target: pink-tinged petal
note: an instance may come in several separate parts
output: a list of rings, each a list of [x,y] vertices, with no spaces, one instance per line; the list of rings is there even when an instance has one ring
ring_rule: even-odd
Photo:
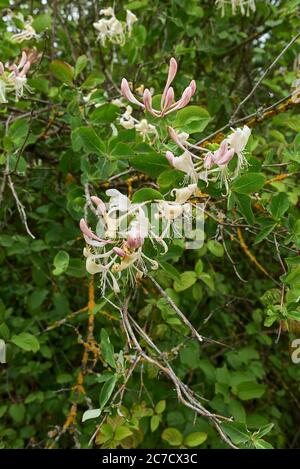
[[[31,64],[29,61],[27,61],[24,66],[20,73],[20,76],[26,76],[27,73],[30,68]]]
[[[166,111],[170,108],[174,100],[174,91],[172,87],[170,87],[167,92],[166,97],[164,103],[164,107],[163,107],[161,115],[163,116]]]
[[[162,96],[161,101],[161,109],[163,109],[164,105],[165,98],[169,88],[176,75],[177,71],[177,61],[173,58],[171,58],[169,68],[167,80]]]
[[[114,247],[113,250],[114,253],[118,255],[118,256],[122,258],[123,256],[124,258],[126,254],[124,250],[118,247]]]
[[[214,156],[212,152],[208,152],[205,157],[203,165],[205,169],[211,169],[214,163]]]
[[[129,249],[136,249],[140,247],[144,244],[144,239],[142,236],[138,235],[132,235],[128,234],[127,241],[127,245]]]
[[[169,126],[167,129],[169,134],[172,139],[181,149],[185,151],[187,150],[183,144],[178,137],[178,135],[173,128]],[[167,112],[166,114],[168,114]]]
[[[144,91],[143,95],[143,99],[144,105],[146,110],[153,115],[153,116],[158,117],[158,113],[152,108],[152,97],[149,89],[146,88]]]
[[[196,84],[195,80],[192,80],[189,85],[189,86],[192,90],[192,96],[195,94],[196,90]]]
[[[219,162],[225,155],[228,151],[228,143],[227,139],[224,139],[221,143],[219,149],[214,152],[213,158],[215,163],[218,164],[219,164]]]
[[[225,166],[230,162],[234,155],[234,149],[230,149],[232,150],[227,151],[223,157],[218,160],[217,164],[222,167],[223,166]]]
[[[134,96],[130,89],[128,82],[125,78],[123,78],[121,84],[121,90],[122,94],[126,99],[134,104],[135,104],[144,108],[144,105],[137,100]]]
[[[98,211],[102,216],[105,212],[106,214],[106,207],[104,203],[101,199],[96,196],[91,196],[91,200],[97,207]]]
[[[181,109],[186,106],[189,102],[192,96],[192,89],[189,85],[184,91],[181,98],[169,108],[170,109],[166,112],[166,116],[167,115],[172,112]]]
[[[100,242],[102,242],[101,238],[100,238],[89,229],[85,220],[82,218],[79,225],[82,232],[85,235],[89,238],[96,240]]]
[[[25,51],[23,51],[22,54],[20,62],[18,66],[19,69],[23,68],[27,61],[27,55]]]
[[[173,153],[169,151],[166,152],[166,157],[171,166],[173,166],[174,161],[174,157],[175,158]]]

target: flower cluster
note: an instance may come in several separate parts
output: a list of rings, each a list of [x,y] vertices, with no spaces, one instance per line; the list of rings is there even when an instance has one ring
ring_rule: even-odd
[[[31,65],[31,62],[28,57],[26,53],[23,51],[21,59],[18,65],[14,64],[4,66],[2,62],[0,62],[0,103],[7,103],[6,94],[14,91],[16,102],[23,96],[25,90],[31,93],[31,90],[27,83],[27,73]]]
[[[130,89],[127,79],[123,78],[121,84],[121,91],[124,97],[130,102],[142,108],[155,117],[163,117],[188,105],[196,90],[196,84],[194,80],[192,80],[187,88],[183,92],[181,98],[177,101],[174,100],[174,90],[171,85],[177,73],[177,63],[175,59],[171,57],[169,68],[168,75],[165,87],[161,97],[160,110],[154,109],[152,106],[152,96],[150,91],[147,87],[143,93],[143,97],[142,102],[135,97]]]
[[[126,105],[119,99],[118,99],[111,102],[121,108],[125,108],[123,113],[119,119],[119,123],[126,129],[135,129],[142,137],[144,141],[148,141],[152,140],[152,141],[156,139],[158,135],[156,127],[148,122],[147,119],[144,118],[140,120],[137,119],[132,115],[133,109],[130,105]]]
[[[247,161],[244,155],[244,151],[251,133],[251,129],[246,124],[243,128],[233,129],[231,134],[222,141],[218,149],[213,152],[207,150],[196,145],[191,144],[187,141],[188,135],[177,134],[173,128],[168,128],[170,136],[173,140],[184,152],[181,156],[177,157],[170,151],[166,151],[166,156],[171,166],[185,173],[190,180],[194,183],[199,179],[208,180],[208,176],[217,172],[217,176],[221,175],[221,185],[224,184],[228,193],[228,165],[236,153],[237,157],[237,163],[234,175],[235,178],[243,166],[247,165]],[[201,157],[195,154],[195,150],[205,153],[205,157]],[[196,163],[192,160],[196,160]]]
[[[108,7],[108,8],[100,10],[100,15],[102,15],[106,18],[102,18],[93,24],[94,27],[98,33],[97,41],[98,39],[104,47],[107,40],[113,44],[124,45],[126,41],[126,35],[130,36],[132,32],[133,24],[137,21],[137,17],[130,10],[126,10],[126,23],[121,21],[116,18],[113,7]]]
[[[232,14],[235,15],[237,11],[238,6],[242,15],[249,15],[251,11],[255,12],[256,9],[255,0],[216,0],[216,4],[219,9],[221,9],[221,13],[223,17],[225,14],[225,6],[227,5],[231,5],[232,10]]]
[[[169,249],[165,239],[172,235],[177,234],[177,225],[182,226],[181,219],[185,219],[189,221],[192,217],[191,205],[186,203],[189,198],[197,192],[197,184],[185,188],[173,189],[172,193],[176,201],[157,200],[153,205],[150,201],[134,204],[124,195],[115,189],[106,190],[106,194],[109,198],[109,203],[105,204],[99,197],[91,196],[91,202],[95,205],[98,221],[95,233],[91,230],[83,218],[80,222],[80,227],[87,245],[84,249],[84,255],[86,259],[86,269],[92,275],[100,273],[101,277],[101,287],[103,296],[108,286],[116,293],[120,293],[120,278],[127,274],[126,280],[133,284],[147,273],[148,268],[155,270],[159,265],[157,261],[147,256],[143,250],[146,237],[148,238],[156,250],[158,245],[162,246],[164,255]],[[150,214],[146,208],[149,204],[156,209]]]

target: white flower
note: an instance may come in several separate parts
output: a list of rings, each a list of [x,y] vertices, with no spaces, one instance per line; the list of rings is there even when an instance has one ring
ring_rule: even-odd
[[[255,0],[216,0],[216,4],[217,8],[221,9],[221,15],[224,16],[225,14],[225,6],[226,4],[231,5],[232,10],[232,14],[235,15],[237,11],[237,7],[239,7],[242,15],[249,15],[251,11],[255,12],[256,8],[255,4]]]
[[[109,202],[110,208],[109,213],[116,210],[123,212],[127,211],[130,208],[131,204],[130,200],[116,189],[109,189],[106,191],[106,195],[110,197],[110,201]]]
[[[126,21],[127,29],[130,36],[131,34],[133,25],[137,20],[137,19],[136,15],[131,12],[130,10],[126,10]]]
[[[246,125],[242,128],[237,128],[236,130],[232,129],[234,132],[227,137],[227,141],[231,149],[237,154],[238,158],[238,162],[237,167],[235,173],[236,177],[240,168],[247,165],[247,161],[245,157],[243,152],[248,142],[249,138],[251,134],[251,129]]]
[[[237,128],[235,131],[233,128],[233,133],[228,136],[227,139],[230,146],[237,154],[241,153],[245,148],[247,144],[249,138],[251,134],[251,129],[246,125],[242,128]]]
[[[149,136],[149,135],[153,135],[157,136],[157,131],[155,126],[151,124],[150,125],[146,119],[142,119],[141,121],[136,124],[135,123],[135,128],[143,137],[144,142]]]
[[[109,16],[114,16],[114,9],[111,7],[109,7],[105,9],[101,9],[100,11],[100,15]]]
[[[132,115],[132,111],[133,111],[132,107],[128,105],[126,108],[126,111],[121,115],[120,119],[120,123],[124,128],[129,129],[133,129],[135,126],[135,120]]]
[[[166,154],[166,156],[171,165],[176,169],[181,171],[185,173],[190,177],[193,182],[195,182],[198,180],[198,176],[193,163],[191,155],[189,151],[185,151],[180,157],[175,157],[172,153],[168,151]]]
[[[6,85],[5,81],[0,78],[0,103],[7,103],[6,96]]]
[[[174,195],[175,192],[175,203],[179,204],[183,204],[193,195],[195,195],[198,189],[196,184],[191,184],[186,187],[180,188],[175,188],[171,191],[171,195]]]
[[[33,27],[32,27],[30,22],[26,22],[24,26],[24,30],[18,33],[14,34],[11,38],[14,42],[20,43],[24,41],[27,41],[33,39],[37,39],[41,36],[38,34],[37,34]]]
[[[164,219],[165,219],[169,222],[170,222],[182,215],[183,211],[183,207],[181,204],[177,203],[163,201],[159,201],[159,208]]]

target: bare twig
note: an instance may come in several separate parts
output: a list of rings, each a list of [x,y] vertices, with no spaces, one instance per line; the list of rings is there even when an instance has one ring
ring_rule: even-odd
[[[231,117],[231,123],[235,118],[238,114],[243,105],[248,101],[255,92],[262,82],[266,76],[272,69],[280,59],[296,40],[300,37],[300,32],[298,32],[290,41],[284,48],[280,53],[267,68],[263,73],[254,86],[248,95],[241,101]]]

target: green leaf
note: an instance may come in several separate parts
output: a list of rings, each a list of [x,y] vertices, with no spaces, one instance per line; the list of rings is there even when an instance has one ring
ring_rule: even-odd
[[[207,110],[202,107],[198,106],[189,106],[183,109],[182,109],[177,112],[176,117],[174,124],[173,123],[174,128],[178,128],[182,131],[189,133],[201,132],[205,129],[208,124],[210,120],[210,116]]]
[[[150,188],[142,188],[144,189],[140,189],[133,194],[132,201],[134,203],[139,203],[147,201],[155,200],[159,200],[163,199],[163,195],[158,191],[154,189]]]
[[[196,272],[192,271],[187,271],[182,273],[181,272],[180,279],[174,281],[174,290],[177,292],[183,291],[187,289],[193,285],[197,280]]]
[[[222,245],[222,244],[215,240],[209,240],[207,244],[207,246],[210,252],[217,257],[223,257],[224,253],[224,249]]]
[[[110,398],[115,387],[117,381],[117,377],[116,376],[112,376],[110,379],[105,382],[101,390],[99,398],[99,401],[101,409],[103,409]]]
[[[72,84],[74,73],[74,68],[70,65],[68,63],[57,60],[55,60],[51,62],[50,66],[50,70],[55,77],[60,81],[64,83],[69,85]]]
[[[62,274],[62,273],[66,271],[69,265],[69,254],[65,251],[59,251],[54,258],[53,263],[55,268],[52,272],[53,274],[57,276]]]
[[[214,282],[213,278],[207,273],[203,272],[202,273],[198,275],[198,279],[202,280],[211,290],[214,290],[215,286],[214,287]]]
[[[263,240],[273,231],[276,226],[276,223],[272,223],[273,222],[266,224],[266,225],[261,231],[258,235],[255,236],[254,241],[254,245],[257,244],[258,244]]]
[[[263,186],[265,182],[265,176],[259,173],[251,173],[249,172],[235,179],[231,187],[232,191],[242,194],[248,194],[259,191]]]
[[[257,449],[273,449],[273,446],[269,443],[262,439],[257,439],[259,440],[254,439],[253,442],[254,447]]]
[[[289,199],[286,193],[279,193],[272,198],[270,206],[270,211],[273,216],[275,220],[279,220],[289,208]]]
[[[241,423],[237,423],[233,422],[232,423],[226,422],[224,422],[220,424],[220,425],[223,431],[229,436],[233,443],[237,445],[246,443],[250,440],[251,434],[247,429],[245,425]]]
[[[104,149],[104,145],[102,141],[98,136],[93,128],[89,127],[80,127],[72,132],[72,144],[77,146],[73,149],[78,152],[82,145],[84,149],[87,153],[103,154]]]
[[[115,121],[120,112],[120,110],[118,106],[108,103],[105,104],[97,108],[91,113],[90,118],[93,123],[100,124],[109,124]]]
[[[136,169],[151,176],[151,177],[156,178],[161,173],[167,169],[171,169],[166,157],[153,152],[152,153],[140,154],[134,157],[130,161],[131,165]]]
[[[33,29],[34,28],[37,33],[40,33],[44,31],[48,28],[48,30],[51,26],[51,22],[52,22],[50,14],[41,14],[43,15],[39,15],[33,20],[32,25]]]
[[[121,425],[116,428],[114,436],[114,439],[118,441],[121,441],[126,438],[132,435],[133,433],[129,428],[123,425]]]
[[[81,72],[85,69],[88,63],[88,59],[86,55],[80,55],[77,60],[75,65],[74,78],[76,79]]]
[[[0,299],[0,323],[4,321],[5,319],[5,314],[6,308],[1,298]]]
[[[39,350],[40,346],[39,342],[37,338],[31,334],[26,332],[21,332],[21,333],[17,335],[13,335],[10,340],[13,343],[23,350],[27,351],[31,351],[35,353]]]
[[[103,357],[108,364],[113,368],[116,368],[116,363],[114,357],[114,349],[110,341],[109,335],[105,329],[101,329],[101,335],[100,333],[101,341],[101,350]]]
[[[84,422],[91,419],[98,418],[101,414],[101,409],[99,408],[95,409],[93,409],[85,411],[82,417],[82,422]]]
[[[158,414],[162,414],[164,411],[166,407],[166,401],[164,400],[162,400],[158,402],[155,407],[155,412]]]
[[[206,441],[208,435],[206,434],[208,433],[200,432],[193,432],[186,436],[184,440],[184,445],[192,448],[200,445]]]
[[[175,428],[171,427],[166,429],[165,429],[162,434],[161,437],[165,442],[166,440],[168,444],[172,446],[179,446],[182,444],[183,440],[183,436],[179,430]]]
[[[9,415],[11,416],[15,423],[20,423],[24,420],[25,414],[25,410],[26,412],[25,406],[21,403],[19,404],[12,404],[9,409]]]
[[[262,397],[266,390],[266,386],[262,384],[257,383],[254,381],[247,381],[239,384],[236,388],[236,393],[241,400],[249,400],[258,398]]]
[[[161,420],[161,416],[159,415],[153,415],[151,418],[150,422],[150,426],[151,432],[152,432],[156,431],[159,426]]]
[[[254,219],[254,215],[252,209],[251,203],[251,199],[248,195],[244,194],[233,193],[236,202],[239,210],[249,224],[253,224],[255,220]]]

